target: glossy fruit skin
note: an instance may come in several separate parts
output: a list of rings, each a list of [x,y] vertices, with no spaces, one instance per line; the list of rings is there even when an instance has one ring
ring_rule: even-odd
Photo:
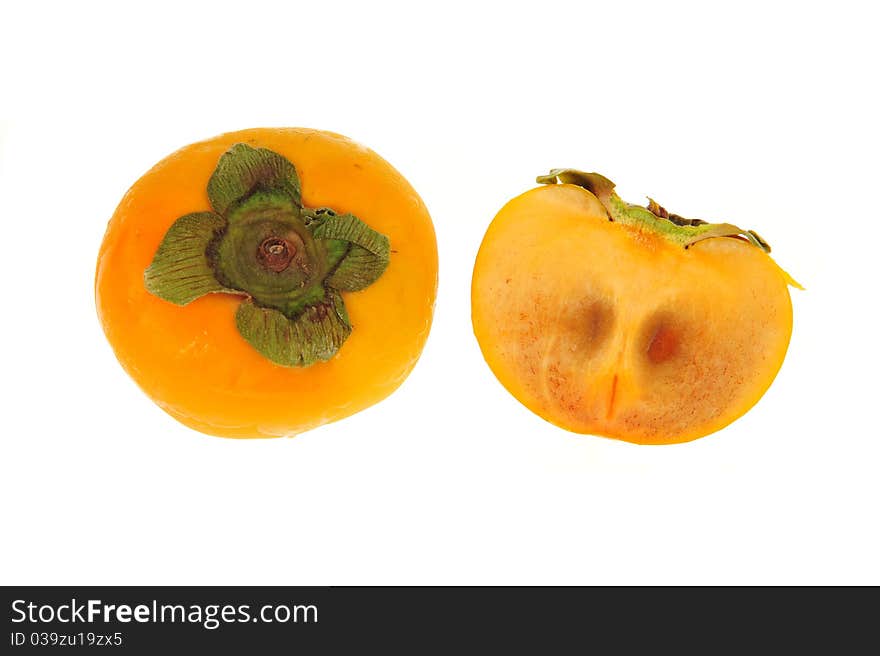
[[[642,444],[686,443],[719,430],[748,411],[769,388],[784,359],[792,331],[792,310],[788,287],[791,280],[763,250],[739,238],[718,237],[685,248],[649,231],[611,221],[596,196],[579,186],[562,184],[535,188],[510,201],[496,216],[485,235],[476,260],[472,285],[472,322],[483,356],[500,382],[524,405],[543,418],[570,431],[599,435]]]
[[[437,285],[437,249],[433,224],[425,205],[403,176],[374,152],[341,135],[305,128],[258,128],[223,134],[182,148],[152,167],[125,195],[109,223],[98,257],[95,286],[97,312],[106,335],[123,367],[149,397],[176,419],[199,431],[218,436],[244,438],[291,436],[351,415],[387,397],[404,381],[419,357],[430,330]],[[338,353],[329,361],[302,368],[278,366],[262,356],[237,333],[234,316],[242,298],[228,294],[209,294],[181,307],[151,295],[144,287],[144,274],[169,226],[181,215],[210,208],[205,187],[221,155],[236,142],[269,148],[293,162],[301,180],[304,205],[311,207],[329,207],[341,213],[350,212],[390,238],[392,253],[389,266],[379,280],[365,290],[344,295],[353,331]]]

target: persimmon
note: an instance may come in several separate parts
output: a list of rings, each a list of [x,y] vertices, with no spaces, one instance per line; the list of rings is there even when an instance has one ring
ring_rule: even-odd
[[[181,422],[204,433],[229,437],[287,437],[353,414],[385,398],[403,382],[419,358],[431,326],[437,283],[437,249],[432,221],[423,202],[404,177],[376,153],[338,134],[303,128],[260,128],[228,133],[184,147],[158,163],[128,190],[109,222],[98,258],[95,286],[97,310],[106,335],[124,369],[159,406]]]
[[[682,443],[716,432],[748,411],[770,386],[782,364],[792,333],[792,309],[788,285],[799,286],[769,257],[769,245],[756,233],[728,224],[714,224],[673,215],[652,200],[646,208],[624,203],[614,191],[614,184],[598,174],[558,168],[537,179],[543,185],[514,198],[503,207],[489,226],[476,258],[472,283],[472,319],[474,332],[489,367],[510,393],[536,414],[564,429],[644,444]]]

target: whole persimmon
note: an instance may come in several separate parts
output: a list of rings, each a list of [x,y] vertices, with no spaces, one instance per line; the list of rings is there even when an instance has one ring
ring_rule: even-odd
[[[747,412],[768,389],[783,362],[792,332],[792,309],[788,286],[799,286],[769,257],[769,245],[756,233],[728,224],[713,224],[672,215],[652,200],[647,207],[626,204],[614,193],[614,184],[601,175],[558,168],[537,180],[544,185],[518,196],[504,206],[488,228],[477,256],[472,281],[472,318],[474,331],[485,359],[500,382],[531,411],[564,429],[644,444],[684,443],[717,431]]]
[[[430,329],[437,286],[437,250],[433,224],[424,203],[402,175],[376,153],[339,134],[303,128],[260,128],[228,133],[184,147],[155,165],[127,192],[110,221],[98,257],[95,287],[97,310],[106,335],[124,369],[161,408],[186,425],[212,435],[243,438],[291,436],[357,412],[385,398],[403,382],[419,358]]]

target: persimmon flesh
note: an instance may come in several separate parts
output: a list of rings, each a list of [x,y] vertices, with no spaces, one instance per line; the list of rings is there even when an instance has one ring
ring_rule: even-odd
[[[794,281],[768,256],[766,243],[755,233],[730,226],[690,222],[669,214],[652,201],[648,209],[624,204],[613,192],[613,184],[598,175],[554,171],[540,182],[563,182],[533,189],[508,202],[491,223],[477,256],[472,282],[472,317],[474,331],[488,365],[503,385],[528,408],[550,422],[574,432],[594,434],[642,444],[686,442],[717,431],[748,411],[767,390],[783,362],[792,330],[792,309],[788,288]]]

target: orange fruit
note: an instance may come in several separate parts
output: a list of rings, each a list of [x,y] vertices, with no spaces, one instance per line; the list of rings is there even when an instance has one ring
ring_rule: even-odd
[[[769,246],[755,233],[731,225],[689,221],[671,214],[652,201],[647,208],[625,204],[614,192],[614,185],[602,176],[570,170],[555,170],[537,180],[546,183],[507,202],[489,226],[476,259],[472,283],[472,318],[474,331],[486,361],[500,382],[524,405],[547,420],[565,429],[645,444],[685,442],[717,431],[748,411],[768,389],[783,362],[792,331],[792,309],[788,287],[796,284],[769,256]]]
[[[95,287],[97,309],[104,331],[122,366],[151,399],[176,419],[202,432],[225,437],[287,437],[351,415],[385,398],[405,380],[421,353],[431,325],[437,282],[437,250],[433,225],[425,205],[403,176],[374,152],[338,134],[303,128],[260,128],[228,133],[182,148],[155,165],[125,195],[109,223],[98,257]]]

